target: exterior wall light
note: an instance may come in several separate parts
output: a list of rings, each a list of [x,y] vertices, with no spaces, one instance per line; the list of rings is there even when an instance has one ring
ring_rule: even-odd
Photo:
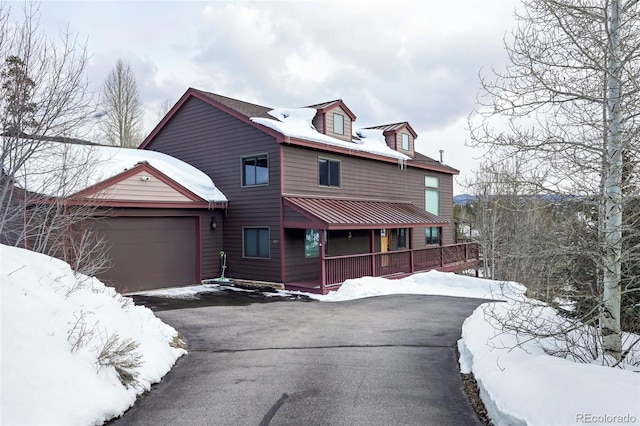
[[[212,230],[215,230],[217,227],[217,222],[215,218],[216,217],[212,217],[211,219],[210,226]]]

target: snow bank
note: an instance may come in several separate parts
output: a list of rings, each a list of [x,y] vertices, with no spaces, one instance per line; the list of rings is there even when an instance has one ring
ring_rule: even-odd
[[[557,344],[549,339],[533,340],[525,335],[501,330],[494,319],[494,315],[516,317],[531,306],[513,301],[506,303],[491,303],[479,307],[464,323],[461,338],[458,343],[461,371],[465,373],[473,372],[480,390],[481,396],[491,418],[496,425],[538,425],[542,426],[584,424],[615,424],[640,422],[640,373],[593,364],[586,364],[548,355],[543,348]],[[553,309],[540,304],[539,311],[541,322],[560,324],[564,321]]]
[[[65,262],[22,249],[0,245],[1,327],[1,367],[2,372],[0,409],[2,424],[17,424],[24,425],[47,424],[81,425],[102,424],[104,420],[120,415],[135,402],[137,394],[149,389],[152,383],[158,382],[171,368],[178,357],[187,352],[170,347],[169,343],[177,333],[173,328],[163,323],[147,308],[133,305],[130,299],[123,297],[94,278],[74,274]],[[136,388],[122,385],[113,366],[99,368],[96,362],[97,353],[102,344],[115,332],[123,340],[131,338],[140,344],[137,351],[142,357],[142,366],[138,368],[140,386]],[[84,325],[84,344],[77,343],[81,330]],[[74,343],[79,347],[72,351]]]
[[[436,270],[417,274],[401,279],[393,280],[377,277],[364,277],[345,281],[337,291],[333,291],[326,295],[307,294],[311,297],[323,301],[341,301],[367,297],[395,294],[414,294],[439,295],[497,300],[504,300],[508,299],[521,300],[526,290],[524,286],[516,283],[507,283],[475,278],[467,276],[440,272]]]

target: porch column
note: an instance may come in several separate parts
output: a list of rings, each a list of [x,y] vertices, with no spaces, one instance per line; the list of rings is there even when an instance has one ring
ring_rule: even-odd
[[[371,266],[372,276],[377,276],[376,265],[376,259],[374,254],[372,253],[375,253],[375,229],[371,229],[370,241],[370,245],[371,261]]]
[[[410,259],[410,272],[413,273],[415,272],[414,251],[413,248],[413,233],[414,229],[412,228],[407,228],[408,238],[408,244]]]
[[[325,295],[326,279],[326,273],[325,250],[325,237],[324,239],[325,230],[319,228],[320,250],[320,264],[321,286],[321,293]]]

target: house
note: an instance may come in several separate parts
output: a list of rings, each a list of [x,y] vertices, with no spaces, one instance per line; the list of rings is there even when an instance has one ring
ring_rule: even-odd
[[[89,233],[104,244],[109,267],[95,275],[104,282],[113,286],[120,292],[132,292],[172,286],[198,284],[205,278],[220,275],[219,262],[215,262],[222,248],[223,215],[227,205],[227,199],[208,176],[190,165],[163,153],[82,143],[64,143],[47,140],[28,159],[15,175],[15,184],[24,194],[31,194],[25,203],[25,222],[41,231],[29,233],[24,244],[28,249],[42,244],[42,231],[49,232],[33,219],[39,212],[52,210],[47,206],[62,202],[61,208],[80,212],[81,219],[68,224],[68,229],[57,229],[56,234],[73,233],[76,241],[55,245],[51,254],[73,263],[74,253],[69,253],[78,242],[80,232],[84,237]],[[10,235],[12,230],[4,228],[4,236]]]
[[[339,99],[302,108],[271,108],[195,89],[190,87],[142,143],[140,149],[158,151],[182,160],[209,175],[229,200],[224,219],[223,244],[227,259],[226,275],[234,279],[265,281],[282,284],[287,288],[327,293],[346,279],[367,275],[380,276],[399,276],[430,269],[459,270],[475,266],[476,250],[472,244],[454,244],[452,201],[453,176],[459,171],[415,151],[416,131],[406,122],[362,128],[356,126],[356,115]]]

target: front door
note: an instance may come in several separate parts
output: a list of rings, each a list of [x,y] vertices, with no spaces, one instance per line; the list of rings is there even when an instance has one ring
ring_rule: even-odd
[[[381,237],[380,241],[381,241],[380,251],[383,253],[389,252],[390,231],[386,229],[382,229],[380,232]],[[384,267],[388,267],[389,261],[388,256],[383,254],[381,258],[381,265],[384,269]]]

